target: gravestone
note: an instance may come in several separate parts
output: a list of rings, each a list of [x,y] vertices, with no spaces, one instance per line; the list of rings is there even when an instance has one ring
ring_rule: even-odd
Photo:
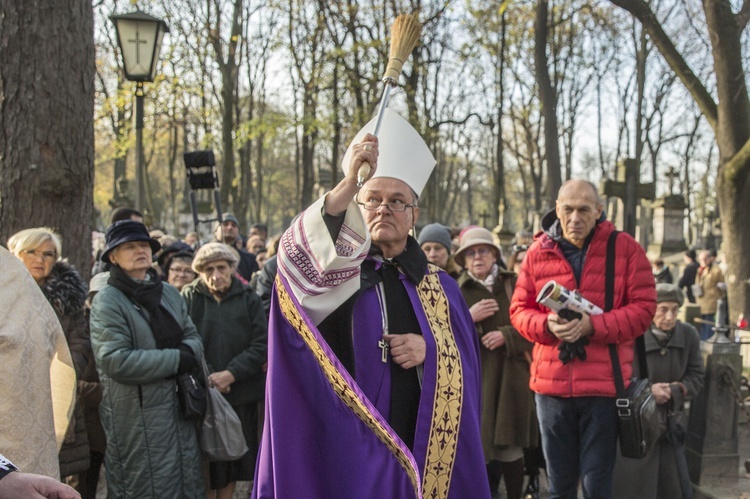
[[[722,239],[720,215],[716,209],[709,208],[705,215],[705,219],[702,231],[699,236],[698,241],[698,246],[703,248],[712,249],[717,249],[721,247]]]
[[[504,227],[497,225],[492,231],[493,234],[496,240],[501,247],[503,251],[504,257],[507,262],[507,258],[511,253],[512,242],[515,236],[514,232]]]
[[[652,215],[651,240],[648,246],[648,257],[653,258],[659,258],[664,256],[684,252],[687,248],[684,236],[684,222],[686,205],[682,196],[676,195],[668,195],[653,202],[651,206]]]
[[[511,250],[512,242],[516,234],[509,228],[509,221],[510,217],[505,202],[501,202],[497,207],[498,213],[498,224],[492,231],[503,251],[505,255],[511,255]]]
[[[691,481],[699,485],[703,476],[738,477],[740,459],[738,436],[739,410],[732,387],[739,387],[739,380],[742,370],[742,358],[739,352],[739,345],[728,340],[714,341],[716,335],[707,341],[700,342],[706,368],[703,389],[691,403],[690,413],[686,443],[686,454]]]
[[[634,237],[638,237],[636,231],[638,223],[638,209],[641,199],[651,200],[655,199],[655,182],[640,183],[640,173],[636,159],[628,158],[617,164],[616,180],[603,180],[601,188],[602,193],[608,198],[619,198],[616,205],[613,222],[620,229]]]

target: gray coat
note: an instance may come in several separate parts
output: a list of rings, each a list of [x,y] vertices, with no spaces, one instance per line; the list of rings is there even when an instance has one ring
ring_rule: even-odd
[[[100,408],[101,419],[107,436],[105,463],[109,498],[192,498],[205,497],[200,457],[195,424],[182,419],[176,392],[176,384],[172,376],[177,373],[179,361],[179,349],[158,349],[144,309],[137,306],[119,290],[107,285],[94,299],[90,322],[92,343],[103,388],[103,398]],[[168,284],[164,284],[162,303],[177,320],[185,332],[183,343],[189,346],[199,359],[203,351],[201,339],[187,313],[187,308],[178,291]]]
[[[648,365],[649,380],[653,383],[672,383],[671,400],[661,407],[665,417],[675,418],[678,426],[686,431],[684,404],[686,400],[694,397],[703,386],[704,369],[700,348],[700,337],[693,326],[678,321],[674,332],[666,345],[661,347],[650,329],[645,333],[646,358]],[[665,434],[654,446],[646,457],[640,460],[624,458],[618,453],[615,467],[613,497],[626,499],[631,498],[645,499],[650,498],[682,498],[676,458],[676,448]],[[687,391],[687,396],[683,396],[683,391],[675,382],[683,383]]]

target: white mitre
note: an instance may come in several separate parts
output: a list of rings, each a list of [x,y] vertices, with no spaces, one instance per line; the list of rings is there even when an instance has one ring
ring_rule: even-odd
[[[417,131],[402,116],[386,107],[378,136],[379,146],[378,167],[372,178],[383,177],[389,177],[401,180],[411,187],[417,196],[421,196],[422,191],[436,165],[436,161],[427,145]],[[366,124],[357,134],[351,142],[344,156],[342,166],[345,175],[349,168],[354,144],[359,144],[367,133],[372,133],[375,127],[376,117]]]

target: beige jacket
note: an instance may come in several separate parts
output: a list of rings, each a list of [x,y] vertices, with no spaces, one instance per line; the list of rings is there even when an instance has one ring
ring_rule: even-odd
[[[22,471],[46,475],[59,480],[60,470],[58,456],[72,412],[76,391],[76,377],[67,343],[57,316],[40,289],[20,260],[0,246],[0,349],[0,421],[2,425],[0,432],[0,451]]]
[[[696,296],[696,301],[701,310],[701,314],[712,314],[716,313],[717,307],[717,300],[723,295],[716,285],[724,282],[724,277],[722,272],[718,265],[713,263],[708,267],[699,269],[695,284],[699,285],[702,292],[702,296]]]

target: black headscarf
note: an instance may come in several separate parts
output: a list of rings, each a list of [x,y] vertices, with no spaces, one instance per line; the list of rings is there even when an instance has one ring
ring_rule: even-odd
[[[150,281],[138,281],[132,278],[116,264],[111,267],[108,283],[119,290],[136,304],[142,306],[148,313],[151,328],[158,349],[178,348],[184,336],[184,331],[177,321],[161,302],[163,287],[162,280],[155,270],[149,268],[148,273],[151,279]]]

